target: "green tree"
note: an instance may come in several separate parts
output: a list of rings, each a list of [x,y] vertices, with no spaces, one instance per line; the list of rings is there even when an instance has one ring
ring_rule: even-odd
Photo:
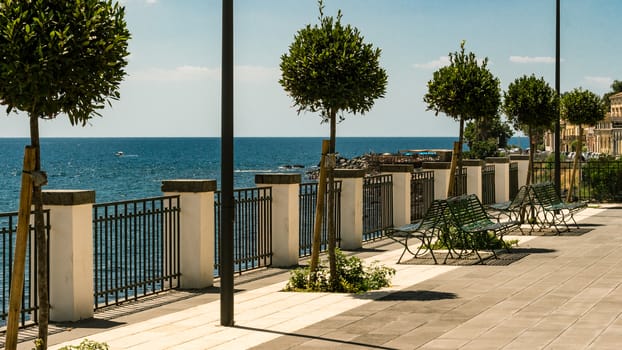
[[[602,99],[604,104],[605,110],[608,111],[610,110],[610,102],[609,97],[617,93],[622,92],[622,81],[618,80],[614,80],[612,84],[611,85],[611,91],[604,94]]]
[[[503,121],[499,115],[491,118],[479,118],[467,123],[464,133],[465,139],[469,148],[469,155],[473,158],[482,159],[496,155],[498,148],[507,146],[508,139],[513,135],[513,131],[507,123]]]
[[[465,53],[465,42],[461,41],[460,52],[449,53],[450,65],[441,68],[434,72],[432,80],[427,83],[428,91],[423,98],[428,110],[434,110],[437,116],[441,112],[459,121],[459,138],[458,143],[454,148],[450,173],[454,173],[457,164],[461,166],[465,121],[497,115],[500,103],[500,92],[499,81],[487,68],[488,59],[486,58],[479,64],[474,53]],[[453,195],[453,180],[448,187],[448,195]]]
[[[597,95],[590,91],[577,88],[569,92],[563,94],[561,100],[561,107],[562,117],[570,123],[578,126],[578,136],[571,180],[567,196],[567,200],[571,200],[573,193],[575,180],[582,152],[583,125],[593,126],[605,117],[606,110],[601,98]]]
[[[536,139],[536,135],[540,135],[545,130],[549,130],[559,115],[559,102],[556,91],[549,86],[542,78],[537,79],[534,75],[528,76],[524,75],[513,82],[509,85],[508,89],[504,94],[503,110],[508,118],[508,121],[513,125],[515,129],[528,135],[530,144],[529,161],[526,183],[530,185],[533,174],[533,160],[536,149],[535,143]]]
[[[38,119],[53,119],[62,114],[67,116],[72,125],[84,125],[111,101],[119,98],[118,88],[125,75],[124,68],[127,64],[129,32],[126,26],[124,8],[109,0],[82,0],[68,1],[46,0],[2,0],[0,4],[0,68],[0,102],[7,107],[7,113],[18,110],[27,113],[30,124],[31,147],[35,148],[36,158],[35,173],[40,174],[41,181],[33,184],[33,199],[38,252],[39,326],[40,347],[46,348],[49,307],[47,277],[47,240],[43,228],[41,185],[45,184],[45,173],[41,172],[39,133]]]
[[[341,25],[342,14],[339,10],[336,19],[323,15],[324,4],[319,0],[319,25],[308,25],[296,33],[293,43],[289,47],[289,52],[281,56],[280,68],[283,74],[279,82],[287,93],[293,100],[299,114],[304,111],[319,112],[323,122],[330,123],[330,141],[329,152],[334,160],[336,137],[336,119],[344,120],[343,112],[355,114],[363,114],[369,111],[377,98],[384,97],[387,81],[387,75],[384,69],[380,67],[379,61],[381,50],[365,42],[358,29],[349,25]],[[326,170],[329,184],[328,213],[329,259],[331,279],[331,285],[335,287],[337,280],[335,251],[334,194],[334,176],[331,165]]]

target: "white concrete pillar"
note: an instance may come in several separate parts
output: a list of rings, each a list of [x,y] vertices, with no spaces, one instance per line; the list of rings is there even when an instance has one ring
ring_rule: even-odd
[[[362,248],[363,218],[363,179],[366,171],[357,169],[335,169],[334,172],[335,179],[342,181],[341,190],[341,248],[347,250],[352,250]]]
[[[511,200],[510,195],[509,177],[510,163],[509,158],[505,157],[487,157],[486,160],[487,163],[495,165],[495,201],[499,203]]]
[[[451,162],[424,162],[421,167],[425,170],[429,170],[434,171],[434,199],[447,199],[447,193],[449,181]]]
[[[519,188],[524,185],[526,184],[527,175],[528,171],[529,157],[528,155],[510,155],[510,161],[512,162],[516,162],[518,165],[518,186]]]
[[[393,164],[391,165],[382,165],[379,170],[384,174],[388,174],[392,175],[393,185],[393,222],[394,226],[402,226],[411,223],[411,187],[412,173],[414,169],[413,164]]]
[[[277,267],[286,267],[298,264],[299,254],[300,249],[299,242],[299,198],[301,178],[301,174],[282,173],[284,174],[256,174],[255,179],[256,187],[272,187],[272,249],[273,253],[272,266]]]
[[[50,264],[49,287],[50,311],[50,320],[56,322],[71,321],[92,318],[94,314],[93,221],[92,216],[95,199],[95,191],[81,190],[49,190],[43,192],[44,208],[50,210],[50,247],[49,254]]]
[[[180,289],[197,289],[213,286],[215,254],[215,228],[214,205],[214,194],[217,188],[216,180],[163,180],[161,189],[164,195],[179,195],[180,217]]]
[[[463,166],[466,170],[467,174],[467,194],[475,194],[481,199],[483,198],[482,193],[482,170],[484,166],[484,160],[469,159],[462,162]]]

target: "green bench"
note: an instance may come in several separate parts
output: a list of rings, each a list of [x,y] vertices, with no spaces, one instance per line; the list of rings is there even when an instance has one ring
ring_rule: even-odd
[[[497,222],[501,222],[502,218],[506,220],[515,221],[523,223],[527,208],[531,202],[530,190],[528,186],[521,186],[513,199],[509,201],[491,204],[485,207],[490,211],[496,214]],[[522,234],[525,234],[519,224],[519,228]],[[532,229],[533,231],[533,224],[531,221]]]
[[[429,252],[433,259],[435,264],[438,264],[432,248],[432,243],[441,236],[446,229],[446,213],[447,203],[443,200],[434,200],[422,219],[417,222],[402,226],[388,229],[385,235],[394,241],[402,245],[404,249],[397,263],[399,264],[405,253],[408,252],[416,258]],[[416,251],[412,248],[412,239],[416,239],[415,243],[417,247]]]
[[[568,232],[570,228],[567,221],[571,220],[578,229],[579,226],[574,218],[575,213],[587,208],[587,202],[580,201],[576,202],[566,202],[562,200],[555,190],[553,183],[549,182],[542,182],[544,183],[533,184],[529,186],[532,194],[532,198],[531,203],[536,211],[536,217],[541,219],[540,222],[541,227],[549,227],[553,226],[558,234],[561,232],[557,224],[563,224]]]
[[[520,222],[516,220],[510,220],[501,222],[490,216],[485,209],[478,197],[472,194],[449,198],[447,201],[448,212],[450,213],[451,223],[458,232],[458,236],[461,238],[464,249],[474,251],[482,264],[483,260],[477,248],[472,242],[478,239],[485,242],[489,233],[492,233],[507,247],[502,237],[507,233],[520,227]],[[493,246],[490,249],[494,257],[497,257]]]

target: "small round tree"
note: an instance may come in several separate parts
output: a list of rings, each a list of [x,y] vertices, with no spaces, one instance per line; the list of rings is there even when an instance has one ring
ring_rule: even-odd
[[[47,0],[5,0],[0,3],[0,60],[0,102],[7,107],[7,113],[18,110],[27,113],[30,124],[31,145],[35,150],[35,172],[42,179],[33,185],[33,198],[37,244],[39,299],[39,348],[46,348],[48,317],[47,239],[45,235],[42,208],[41,186],[47,182],[40,166],[39,135],[38,119],[53,119],[62,114],[67,116],[72,125],[84,125],[111,101],[119,98],[118,88],[125,75],[124,68],[127,64],[129,34],[124,17],[124,8],[109,0],[83,0],[69,1]]]
[[[441,112],[459,121],[459,139],[458,144],[454,149],[450,173],[454,174],[457,163],[461,168],[462,152],[462,147],[464,140],[465,121],[473,120],[497,115],[500,103],[500,94],[499,81],[487,68],[487,57],[479,64],[474,53],[465,53],[465,42],[461,41],[460,52],[449,53],[450,64],[434,72],[432,80],[427,83],[428,90],[423,99],[427,105],[427,109],[435,111],[436,115]],[[453,195],[453,176],[450,176],[450,181],[448,189],[448,196]]]
[[[530,184],[533,173],[533,161],[535,149],[535,135],[539,135],[542,131],[550,129],[559,115],[559,102],[556,91],[545,82],[543,78],[537,78],[533,75],[529,76],[525,75],[517,79],[509,85],[508,89],[504,94],[503,110],[511,123],[516,130],[521,131],[528,135],[530,144],[529,161],[526,184]]]
[[[387,82],[387,75],[384,69],[380,67],[379,61],[381,50],[365,42],[357,28],[341,23],[342,14],[339,10],[336,19],[323,15],[323,2],[319,0],[319,25],[309,25],[298,31],[287,53],[282,55],[280,66],[282,76],[279,82],[292,99],[299,114],[303,111],[319,112],[323,122],[330,123],[330,144],[328,152],[334,156],[335,151],[337,118],[344,119],[343,112],[364,114],[372,108],[376,99],[384,96]],[[336,245],[334,215],[334,176],[331,165],[326,170],[329,184],[328,201],[328,245],[331,285],[335,287],[337,280],[335,251]],[[319,247],[314,245],[311,266],[317,265]]]
[[[567,201],[571,200],[580,159],[582,155],[582,147],[583,125],[593,126],[605,117],[606,110],[601,98],[597,95],[590,91],[577,88],[562,95],[561,104],[562,117],[570,123],[578,126],[578,134],[572,174],[567,195]]]

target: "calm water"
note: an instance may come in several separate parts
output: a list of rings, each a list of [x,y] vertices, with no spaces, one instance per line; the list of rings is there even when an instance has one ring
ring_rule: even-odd
[[[46,138],[41,140],[42,152],[42,167],[48,174],[49,184],[43,189],[91,189],[96,191],[96,199],[98,203],[130,199],[135,199],[161,195],[160,188],[162,179],[216,179],[220,185],[220,138]],[[255,173],[294,171],[305,172],[317,166],[320,156],[322,138],[239,138],[235,140],[234,182],[236,188],[253,187]],[[427,138],[423,137],[405,138],[342,138],[337,139],[337,151],[344,157],[349,158],[371,152],[380,153],[397,151],[401,149],[451,149],[453,137]],[[24,138],[0,139],[0,212],[16,211],[18,206],[23,151],[29,140]],[[303,169],[288,170],[281,168],[285,165],[303,165]],[[526,140],[515,138],[511,143],[526,144]],[[125,152],[120,158],[114,154],[119,151]]]

